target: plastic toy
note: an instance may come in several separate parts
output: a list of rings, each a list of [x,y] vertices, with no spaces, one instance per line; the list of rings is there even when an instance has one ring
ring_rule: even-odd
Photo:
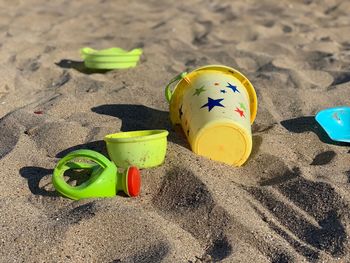
[[[119,167],[126,167],[130,165],[134,165],[141,169],[142,168],[148,168],[157,166],[162,164],[166,155],[168,131],[164,130],[145,130],[141,131],[137,131],[123,132],[107,135],[104,139],[106,143],[108,153],[111,160]]]
[[[140,191],[141,179],[139,171],[136,167],[130,167],[123,173],[118,173],[116,165],[101,154],[95,151],[82,149],[71,152],[60,160],[54,169],[52,181],[55,188],[62,195],[75,200],[97,197],[110,197],[115,196],[118,191],[124,191],[129,196],[137,196]],[[65,182],[63,175],[68,169],[86,169],[90,171],[90,178],[80,185],[74,187]],[[73,162],[70,160],[79,159],[77,158],[90,161],[90,163],[86,162]],[[92,160],[95,163],[91,163]]]
[[[257,97],[253,86],[245,76],[236,70],[229,67],[218,65],[209,65],[196,69],[188,74],[182,73],[170,81],[165,90],[165,96],[170,104],[170,116],[171,122],[175,125],[181,125],[194,152],[218,161],[237,166],[241,166],[248,158],[251,152],[252,144],[251,125],[255,119],[257,111]],[[169,86],[177,80],[179,80],[172,92]]]
[[[84,60],[84,63],[87,68],[98,69],[118,69],[131,68],[136,66],[139,60],[142,53],[142,49],[137,48],[130,51],[127,51],[120,48],[112,48],[101,50],[96,50],[91,48],[85,47],[80,50],[81,55]]]
[[[342,106],[340,107],[328,108],[317,113],[316,117],[316,121],[320,124],[332,140],[342,142],[346,142],[350,143],[350,107]]]

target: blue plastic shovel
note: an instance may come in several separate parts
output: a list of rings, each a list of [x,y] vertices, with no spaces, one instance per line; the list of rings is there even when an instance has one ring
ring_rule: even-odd
[[[319,123],[333,141],[346,142],[350,143],[350,107],[344,106],[340,106],[342,107],[329,108],[321,111],[317,113],[315,117],[317,122]]]

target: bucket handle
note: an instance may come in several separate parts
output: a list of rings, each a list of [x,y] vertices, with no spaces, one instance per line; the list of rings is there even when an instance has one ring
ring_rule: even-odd
[[[187,72],[183,72],[179,74],[172,79],[170,81],[166,87],[165,90],[165,97],[169,103],[173,94],[173,92],[170,87],[174,82],[184,79],[187,81],[185,82],[189,82],[189,80],[185,77],[187,74]]]

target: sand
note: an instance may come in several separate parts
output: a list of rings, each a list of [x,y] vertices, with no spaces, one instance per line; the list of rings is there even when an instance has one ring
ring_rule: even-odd
[[[349,104],[350,86],[350,2],[337,0],[271,1],[224,1],[212,0],[174,1],[83,1],[5,0],[0,2],[0,77],[0,262],[272,262],[349,262],[350,203],[350,188],[349,145],[332,142],[314,120],[314,116],[319,110],[329,107]],[[164,97],[164,87],[171,78],[180,72],[208,64],[221,64],[233,67],[244,73],[256,87],[259,103],[257,119],[252,127],[254,144],[252,156],[242,168],[236,168],[195,155],[190,149],[184,137],[172,128],[169,120],[168,105]],[[167,157],[163,166],[142,170],[142,194],[135,199],[119,195],[114,198],[74,201],[58,196],[51,183],[52,170],[59,159],[73,149],[87,148],[106,153],[103,137],[107,134],[122,131],[159,128],[169,130]],[[127,49],[141,47],[145,51],[137,68],[100,73],[85,69],[78,50],[85,46],[99,49],[117,46]]]

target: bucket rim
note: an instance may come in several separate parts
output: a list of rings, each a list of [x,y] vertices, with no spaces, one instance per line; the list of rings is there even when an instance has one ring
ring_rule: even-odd
[[[169,132],[166,130],[162,130],[158,129],[160,130],[145,130],[129,131],[113,133],[114,134],[109,134],[104,137],[104,141],[110,143],[130,143],[135,142],[148,141],[166,138],[168,136]]]

